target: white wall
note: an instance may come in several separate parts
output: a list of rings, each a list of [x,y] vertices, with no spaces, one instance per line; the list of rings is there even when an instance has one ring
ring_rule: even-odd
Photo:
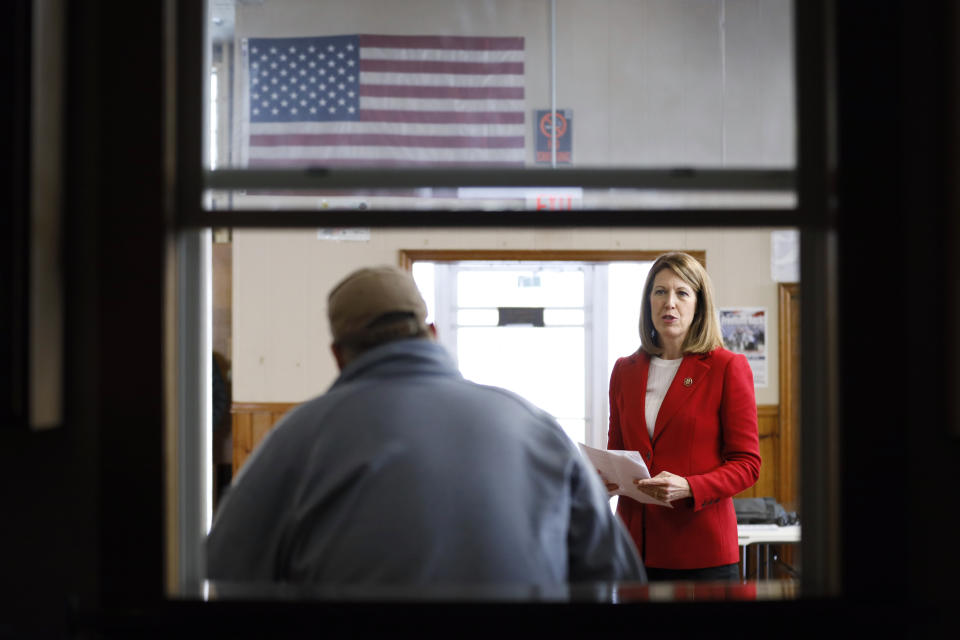
[[[336,366],[328,348],[330,338],[326,318],[326,296],[335,283],[355,268],[375,264],[399,264],[399,250],[422,249],[593,249],[706,250],[707,266],[715,285],[720,306],[764,306],[768,312],[768,387],[756,389],[759,404],[777,404],[777,286],[770,274],[770,230],[677,230],[597,229],[555,230],[487,230],[467,229],[445,230],[372,230],[369,242],[340,242],[318,239],[317,230],[235,231],[233,238],[233,392],[235,401],[258,402],[298,402],[324,391],[336,377]]]
[[[573,108],[573,159],[577,166],[739,166],[792,167],[795,160],[791,0],[557,0],[557,108]],[[533,110],[550,108],[549,0],[264,0],[260,3],[238,3],[235,34],[238,41],[250,37],[299,37],[354,34],[521,36],[525,38],[525,92],[529,122],[526,128],[528,163],[533,163]],[[245,84],[243,46],[236,46],[234,114],[244,114]],[[233,141],[235,163],[242,155],[242,126],[236,126]]]
[[[558,108],[574,109],[573,157],[577,166],[716,166],[793,167],[795,154],[791,14],[790,0],[557,0]],[[721,306],[764,306],[768,311],[768,386],[757,391],[760,404],[777,403],[777,287],[770,277],[770,230],[647,230],[625,229],[525,230],[374,230],[368,243],[340,243],[317,240],[316,230],[237,231],[234,235],[233,391],[235,401],[300,401],[324,390],[335,376],[325,318],[325,295],[337,280],[356,267],[377,263],[398,264],[398,249],[434,248],[439,249],[705,249],[708,267],[717,287]],[[357,33],[524,36],[527,113],[549,107],[549,3],[545,0],[283,0],[237,4],[236,37],[314,36]],[[234,113],[243,113],[242,46],[237,46]],[[533,123],[527,127],[528,160],[533,160]],[[233,135],[235,156],[244,129],[238,122]],[[255,206],[284,206],[280,197]]]

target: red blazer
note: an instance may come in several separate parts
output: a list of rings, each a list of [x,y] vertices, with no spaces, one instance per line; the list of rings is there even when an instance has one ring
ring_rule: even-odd
[[[760,466],[756,405],[752,372],[744,356],[719,348],[707,354],[689,354],[684,357],[658,413],[652,441],[648,434],[644,407],[650,356],[642,351],[616,361],[610,380],[610,418],[608,449],[639,450],[653,476],[664,470],[685,477],[689,482],[693,497],[672,502],[674,509],[641,503],[623,496],[619,498],[617,510],[631,534],[647,566],[671,569],[695,569],[734,563],[739,560],[737,525],[732,496],[752,486],[758,478]]]

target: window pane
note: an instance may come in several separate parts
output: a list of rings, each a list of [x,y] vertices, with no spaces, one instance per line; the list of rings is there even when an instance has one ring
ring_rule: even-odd
[[[466,310],[458,310],[457,315],[457,324],[461,326],[497,326],[499,315],[496,309],[470,309]]]
[[[478,271],[462,271],[458,273],[458,306],[463,307],[583,307],[583,273],[578,270],[559,271],[544,270],[534,267],[526,270]]]
[[[544,322],[547,326],[556,325],[571,325],[582,326],[585,321],[585,312],[581,309],[544,309]]]
[[[305,167],[506,169],[539,168],[721,168],[792,169],[795,165],[795,124],[791,1],[785,0],[756,3],[706,3],[699,0],[559,3],[555,14],[556,32],[552,31],[548,0],[476,0],[466,3],[431,0],[383,2],[379,0],[281,0],[229,3],[210,1],[208,34],[215,81],[208,117],[216,167],[251,169],[297,169]],[[210,206],[217,209],[519,209],[748,207],[794,207],[792,188],[746,192],[721,186],[693,193],[654,189],[636,190],[626,181],[619,189],[542,188],[534,186],[494,191],[452,187],[434,188],[300,190],[294,194],[267,188],[210,192]]]
[[[608,351],[608,372],[612,372],[613,366],[617,359],[635,352],[640,347],[639,330],[639,318],[643,286],[652,262],[636,263],[611,263],[608,268],[608,333],[607,337]]]
[[[435,264],[427,262],[417,262],[412,265],[411,271],[415,281],[427,308],[427,312],[426,323],[432,323],[436,322],[435,281]]]
[[[560,420],[574,419],[583,421],[585,400],[584,363],[584,330],[580,328],[539,328],[510,326],[489,328],[459,328],[458,333],[458,349],[459,367],[466,378],[484,384],[493,384],[516,392]]]

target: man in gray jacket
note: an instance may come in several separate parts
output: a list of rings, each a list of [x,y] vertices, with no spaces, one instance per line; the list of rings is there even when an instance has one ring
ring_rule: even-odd
[[[608,506],[608,496],[598,477],[552,417],[510,391],[465,381],[444,349],[435,342],[435,327],[425,324],[426,307],[410,274],[390,266],[357,270],[336,286],[329,295],[328,314],[340,376],[326,393],[291,410],[248,459],[220,506],[207,542],[208,578],[216,580],[289,582],[322,585],[436,586],[489,585],[557,586],[577,582],[647,579],[631,539]]]

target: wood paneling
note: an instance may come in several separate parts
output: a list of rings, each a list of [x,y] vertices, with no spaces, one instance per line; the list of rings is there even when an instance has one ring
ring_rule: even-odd
[[[237,473],[250,454],[272,428],[296,403],[234,403],[231,408],[233,441],[233,474]],[[774,496],[779,502],[782,497],[780,491],[782,484],[779,438],[780,424],[778,407],[774,405],[760,405],[758,409],[758,429],[760,441],[760,452],[763,462],[757,484],[735,497],[759,497]]]
[[[232,471],[235,476],[253,450],[280,419],[298,403],[256,403],[242,402],[232,404],[231,409],[233,450]]]
[[[800,364],[800,307],[801,301],[799,283],[780,283],[779,288],[779,365],[781,421],[780,453],[781,467],[780,473],[781,481],[779,500],[787,511],[796,511],[798,507],[797,471],[800,467],[799,450]]]
[[[759,497],[775,497],[779,502],[780,476],[781,466],[779,441],[780,431],[779,408],[775,405],[759,405],[757,409],[758,419],[759,446],[762,463],[759,477],[754,486],[734,496],[738,498]]]

